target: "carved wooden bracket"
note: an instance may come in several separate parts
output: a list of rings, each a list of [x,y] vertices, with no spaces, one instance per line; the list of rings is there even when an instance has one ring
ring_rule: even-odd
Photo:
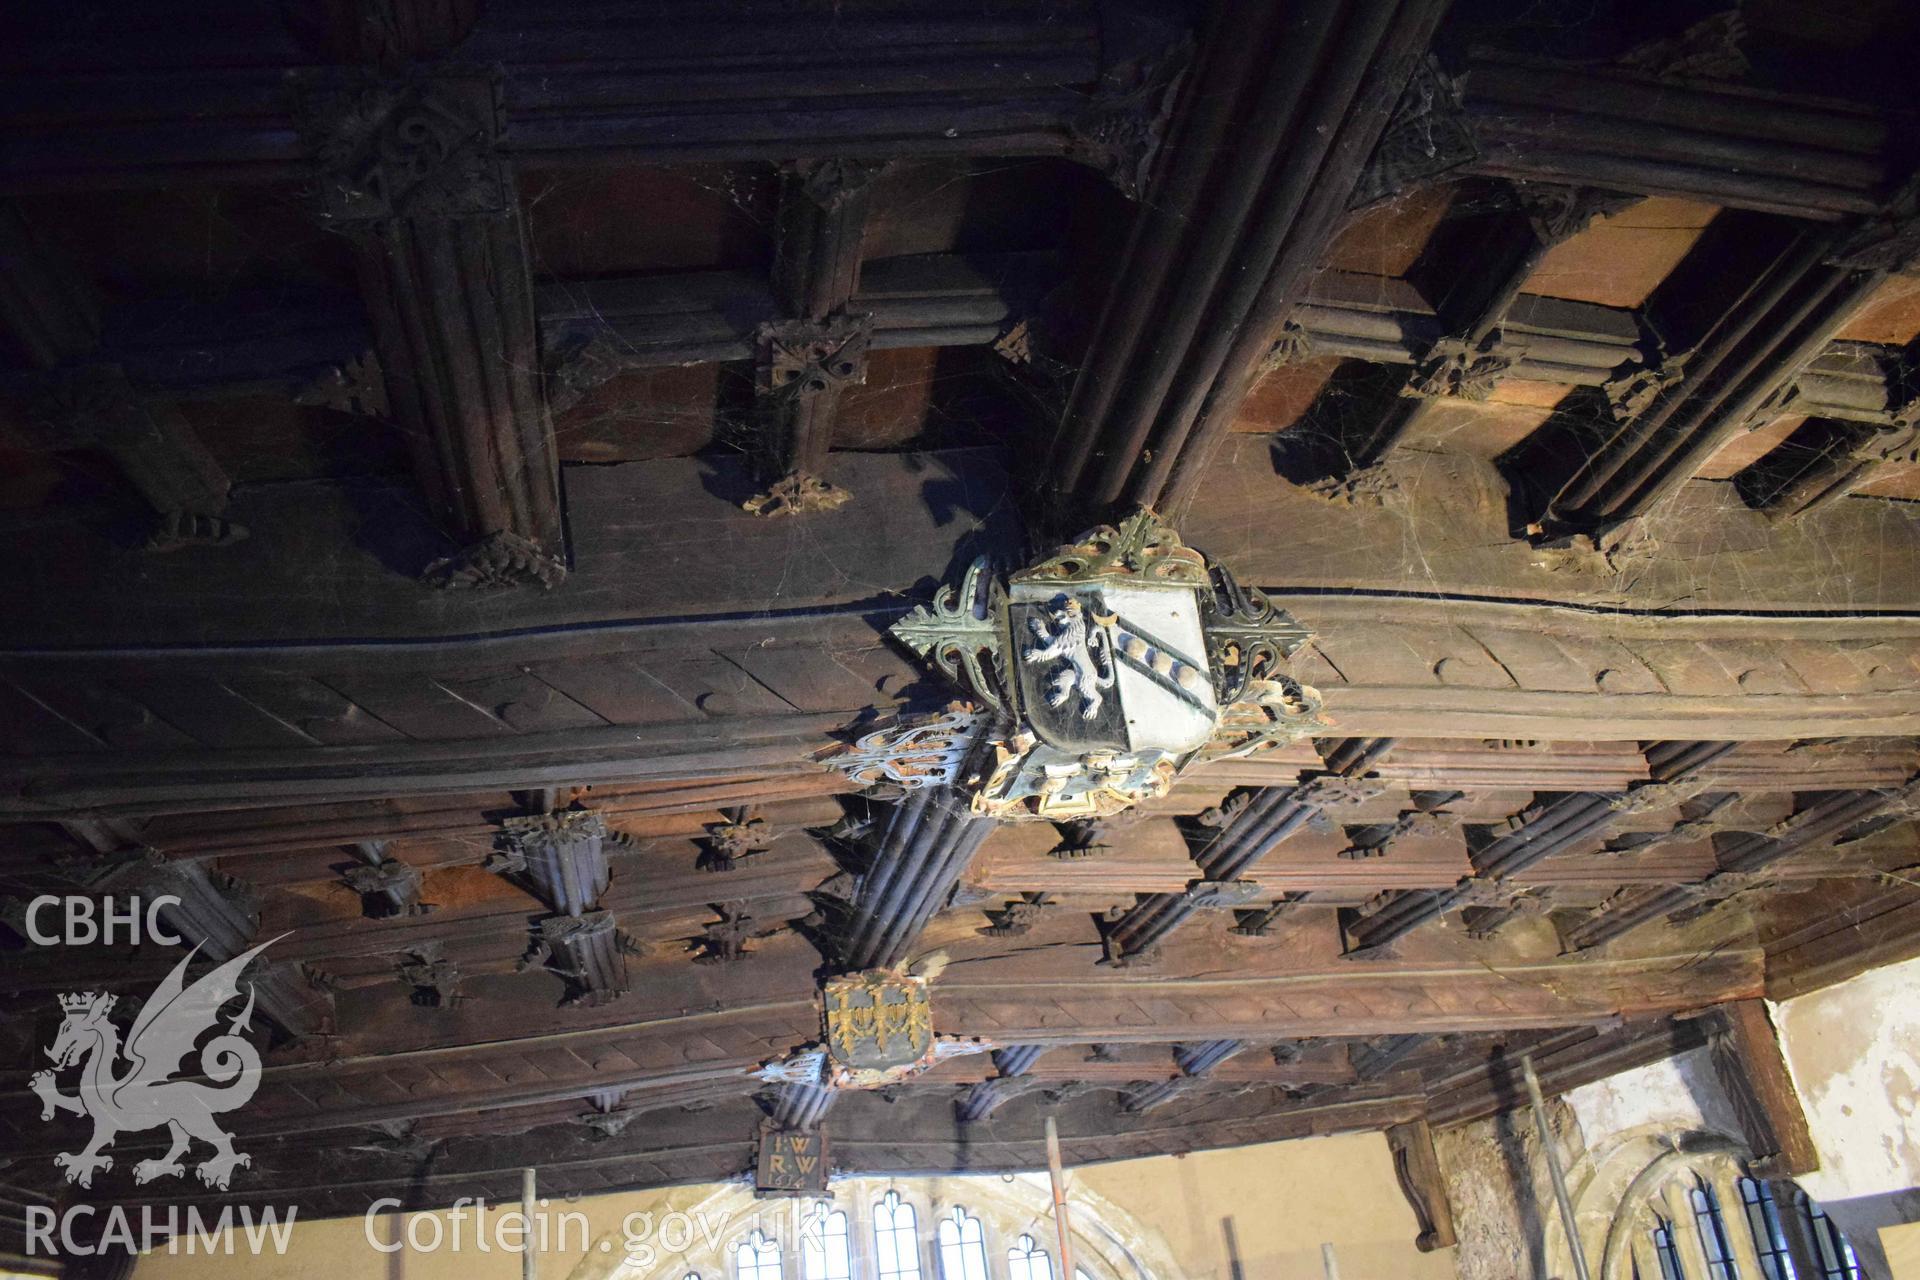
[[[1708,1042],[1713,1067],[1734,1108],[1749,1149],[1755,1154],[1754,1176],[1767,1179],[1804,1176],[1819,1169],[1819,1156],[1763,1000],[1751,999],[1720,1005],[1714,1015],[1722,1024]]]
[[[1393,1157],[1396,1177],[1420,1227],[1415,1243],[1418,1251],[1429,1252],[1454,1245],[1457,1241],[1450,1203],[1447,1197],[1445,1181],[1434,1150],[1429,1123],[1423,1119],[1390,1126],[1385,1133]]]
[[[1490,398],[1499,380],[1510,372],[1520,359],[1519,351],[1499,343],[1497,334],[1493,342],[1469,350],[1454,342],[1438,343],[1427,360],[1416,366],[1402,391],[1403,395],[1427,398],[1455,398],[1470,401],[1484,401]]]
[[[749,942],[773,932],[757,929],[758,921],[739,904],[712,904],[711,908],[718,918],[704,927],[704,934],[695,944],[694,963],[704,965],[736,963],[750,953]]]
[[[991,924],[979,931],[982,935],[994,937],[1014,937],[1023,936],[1031,931],[1033,925],[1049,907],[1048,894],[1031,892],[1008,902],[1002,907],[984,912]]]
[[[460,999],[458,990],[461,974],[457,966],[440,954],[437,944],[430,944],[424,948],[407,953],[398,963],[397,970],[400,981],[409,988],[411,1003],[420,1008],[439,1008],[453,1004]]]
[[[1550,183],[1522,182],[1514,185],[1515,197],[1541,245],[1558,246],[1587,229],[1599,218],[1619,212],[1641,201],[1641,195]]]
[[[187,545],[217,545],[245,539],[248,530],[222,517],[231,484],[226,473],[171,402],[150,401],[135,391],[119,364],[91,362],[30,376],[28,410],[22,422],[31,446],[48,451],[90,446],[107,453],[155,511],[159,521],[148,549],[168,550]]]
[[[494,533],[455,554],[430,564],[423,574],[423,580],[432,586],[465,589],[535,585],[550,589],[564,579],[567,570],[562,562],[529,539],[509,530]]]

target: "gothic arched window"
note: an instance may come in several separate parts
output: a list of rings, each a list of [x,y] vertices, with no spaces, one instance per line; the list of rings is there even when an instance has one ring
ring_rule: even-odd
[[[920,1280],[921,1270],[916,1214],[913,1205],[902,1200],[897,1191],[890,1190],[873,1207],[877,1276],[879,1280]]]
[[[1708,1135],[1684,1135],[1663,1140],[1658,1154],[1627,1182],[1607,1233],[1598,1280],[1862,1280],[1856,1258],[1831,1220],[1794,1183],[1756,1179],[1750,1171],[1751,1156],[1730,1140]],[[1618,1177],[1625,1182],[1630,1165]]]
[[[820,1208],[811,1216],[801,1234],[801,1268],[803,1280],[852,1280],[852,1271],[848,1215],[843,1211],[826,1212]]]
[[[1009,1280],[1053,1280],[1053,1270],[1050,1255],[1036,1244],[1032,1236],[1023,1234],[1008,1249]]]
[[[967,1214],[964,1208],[956,1206],[950,1215],[942,1218],[937,1231],[941,1261],[942,1280],[990,1280],[981,1221]]]
[[[777,1241],[768,1239],[762,1232],[756,1230],[735,1246],[735,1280],[782,1280],[782,1268],[781,1251]]]
[[[1680,1261],[1671,1226],[1667,1220],[1656,1215],[1651,1232],[1652,1249],[1660,1271],[1659,1280],[1685,1280],[1685,1273]]]
[[[1799,1209],[1806,1221],[1819,1274],[1814,1280],[1860,1280],[1863,1274],[1854,1251],[1833,1221],[1817,1203],[1796,1188]]]

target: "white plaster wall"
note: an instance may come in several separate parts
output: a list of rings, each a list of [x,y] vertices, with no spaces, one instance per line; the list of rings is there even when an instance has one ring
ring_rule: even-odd
[[[1734,1136],[1740,1132],[1737,1119],[1713,1071],[1707,1052],[1703,1047],[1663,1061],[1632,1069],[1569,1092],[1565,1099],[1577,1119],[1588,1150],[1595,1149],[1613,1137],[1650,1128],[1671,1132],[1710,1131]]]
[[[1839,984],[1773,1006],[1774,1021],[1821,1158],[1821,1170],[1798,1180],[1819,1201],[1837,1201],[1898,1192],[1920,1185],[1920,958],[1869,972]]]

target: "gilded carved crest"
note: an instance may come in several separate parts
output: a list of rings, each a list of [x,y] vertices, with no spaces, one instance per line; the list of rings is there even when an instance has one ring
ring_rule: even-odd
[[[1115,526],[1099,526],[1024,569],[1002,577],[981,560],[890,629],[895,639],[961,686],[980,709],[969,744],[980,748],[975,778],[960,778],[958,750],[938,780],[971,787],[975,812],[1009,821],[1106,818],[1168,791],[1183,769],[1197,761],[1246,755],[1301,737],[1321,722],[1318,695],[1292,678],[1285,661],[1309,633],[1257,591],[1243,587],[1151,512],[1142,509]],[[838,765],[862,781],[903,778],[879,761],[888,745],[871,737],[844,753]],[[903,754],[916,748],[910,725],[893,729]]]

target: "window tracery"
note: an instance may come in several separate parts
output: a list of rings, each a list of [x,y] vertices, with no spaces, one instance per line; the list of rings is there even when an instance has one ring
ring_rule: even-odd
[[[735,1280],[782,1280],[782,1262],[781,1249],[777,1240],[770,1239],[758,1229],[735,1246]]]
[[[951,1214],[940,1219],[938,1232],[943,1280],[990,1280],[982,1227],[979,1219],[968,1214],[963,1207],[955,1206]]]
[[[843,1211],[826,1212],[822,1206],[816,1209],[801,1236],[800,1248],[803,1280],[852,1280],[852,1264],[848,1215]]]
[[[689,1207],[688,1212],[729,1221],[730,1229],[708,1244],[696,1239],[675,1261],[670,1280],[881,1280],[1157,1280],[1179,1273],[1166,1249],[1125,1212],[1089,1191],[1076,1201],[1073,1224],[1074,1266],[1063,1270],[1053,1251],[1052,1200],[1044,1177],[1024,1174],[921,1179],[847,1177],[835,1181],[827,1198],[757,1199],[746,1186],[730,1185]],[[613,1280],[641,1280],[656,1273],[629,1268],[617,1273]]]
[[[873,1206],[877,1280],[920,1280],[921,1273],[917,1218],[913,1204],[902,1200],[897,1190],[890,1190]]]
[[[1638,1157],[1639,1172],[1617,1170],[1609,1181],[1616,1187],[1598,1280],[1860,1280],[1861,1273],[1848,1245],[1815,1203],[1793,1183],[1754,1178],[1747,1153],[1732,1141],[1698,1133],[1656,1140],[1654,1158]]]
[[[1053,1270],[1051,1256],[1039,1246],[1031,1235],[1022,1234],[1007,1250],[1009,1274],[1009,1280],[1053,1280]]]

